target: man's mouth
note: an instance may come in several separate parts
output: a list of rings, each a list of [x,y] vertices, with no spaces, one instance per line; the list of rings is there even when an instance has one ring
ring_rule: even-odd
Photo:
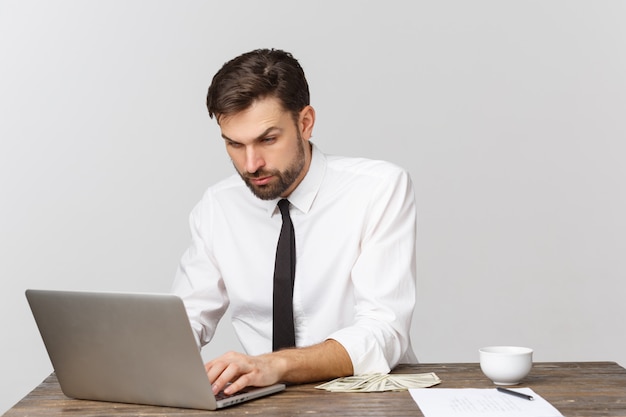
[[[272,177],[271,174],[270,176],[256,177],[251,178],[249,177],[248,179],[253,185],[258,186],[262,186],[267,184],[271,181]]]

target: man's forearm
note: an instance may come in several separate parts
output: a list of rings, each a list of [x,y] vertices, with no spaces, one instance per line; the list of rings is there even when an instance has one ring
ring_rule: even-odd
[[[284,382],[295,383],[301,383],[324,380],[353,374],[353,368],[351,359],[343,346],[338,342],[332,339],[329,339],[321,343],[313,346],[302,348],[288,349],[269,354],[274,356],[281,369],[282,379]]]
[[[277,382],[298,383],[312,382],[344,376],[352,375],[353,369],[351,360],[347,352],[339,342],[331,339],[310,347],[288,349],[256,356],[251,356],[235,352],[229,352],[205,364],[207,375],[213,386],[213,392],[217,393],[223,389],[229,396],[247,386],[266,386]]]

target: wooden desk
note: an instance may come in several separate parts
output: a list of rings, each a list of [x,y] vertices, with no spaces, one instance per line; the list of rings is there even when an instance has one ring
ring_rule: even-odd
[[[159,416],[194,416],[209,415],[292,416],[296,415],[365,417],[370,416],[424,416],[408,392],[358,393],[332,393],[315,389],[315,383],[288,387],[285,392],[215,412],[195,410],[99,402],[68,399],[62,393],[53,373],[29,394],[6,413],[3,417],[68,416]],[[520,386],[529,387],[549,401],[566,417],[615,416],[626,417],[626,370],[613,362],[584,362],[580,363],[536,363],[529,375]],[[401,373],[435,372],[442,381],[439,388],[490,388],[494,387],[481,372],[478,363],[468,364],[435,364],[401,365],[394,372]]]

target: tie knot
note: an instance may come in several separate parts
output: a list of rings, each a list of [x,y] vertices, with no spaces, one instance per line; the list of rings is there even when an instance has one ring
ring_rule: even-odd
[[[278,206],[282,216],[288,215],[289,211],[289,201],[286,199],[282,199],[278,202]]]

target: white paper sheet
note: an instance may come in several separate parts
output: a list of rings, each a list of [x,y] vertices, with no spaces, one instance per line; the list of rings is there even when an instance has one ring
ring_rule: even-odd
[[[551,404],[528,388],[517,388],[516,391],[533,396],[534,400],[528,400],[499,392],[495,389],[471,389],[423,388],[425,389],[411,389],[410,394],[426,417],[553,417],[563,417],[561,413]]]

